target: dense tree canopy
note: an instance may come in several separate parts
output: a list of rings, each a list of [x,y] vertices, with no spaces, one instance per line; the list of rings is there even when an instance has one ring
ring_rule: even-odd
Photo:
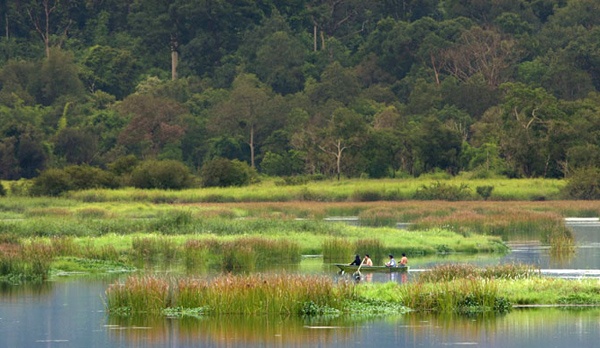
[[[135,160],[170,160],[180,162],[197,174],[204,164],[238,160],[267,175],[323,174],[333,176],[391,177],[441,171],[453,174],[465,171],[521,177],[565,177],[581,169],[600,165],[600,4],[595,0],[375,0],[114,0],[92,1],[56,0],[0,1],[0,179],[35,178],[46,169],[63,169],[76,164],[105,169]]]

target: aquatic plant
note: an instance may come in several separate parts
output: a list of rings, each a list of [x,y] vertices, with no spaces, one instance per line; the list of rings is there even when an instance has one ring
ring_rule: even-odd
[[[540,275],[539,269],[531,265],[521,264],[507,264],[484,267],[480,267],[470,264],[456,264],[445,264],[437,265],[425,272],[420,273],[418,277],[418,282],[446,282],[458,279],[466,278],[497,279],[527,279],[532,277],[536,277]]]
[[[171,301],[171,295],[170,280],[153,276],[130,276],[122,283],[119,282],[111,284],[106,291],[106,305],[109,310],[117,310],[121,312],[148,313],[159,313],[165,308],[170,307]]]
[[[172,279],[158,277],[138,276],[129,277],[125,282],[112,284],[106,291],[106,306],[109,311],[123,311],[124,307],[128,313],[151,312],[158,313],[167,308],[202,308],[206,313],[215,315],[226,314],[244,314],[248,315],[269,314],[308,315],[307,307],[316,313],[329,309],[342,309],[344,299],[353,297],[353,284],[344,282],[334,283],[331,278],[322,276],[309,276],[280,274],[276,275],[267,275],[261,274],[249,276],[233,275],[229,274],[209,279],[186,278]],[[143,303],[145,298],[150,303]]]
[[[49,244],[33,240],[24,244],[20,243],[5,242],[0,244],[0,277],[9,280],[10,282],[17,283],[24,281],[42,281],[48,278],[52,259],[54,255],[51,247]]]
[[[373,260],[374,264],[382,264],[386,250],[384,244],[380,239],[374,238],[367,238],[363,239],[360,239],[355,242],[355,253],[360,254],[363,258],[365,254],[369,254],[371,259]]]
[[[355,247],[352,242],[346,239],[338,238],[330,238],[323,241],[322,245],[322,249],[323,257],[324,262],[345,262],[350,258],[351,258],[355,251]]]
[[[461,313],[490,312],[490,311],[503,313],[510,310],[512,307],[507,299],[499,294],[497,281],[492,279],[476,278],[459,278],[449,281],[430,283],[432,282],[418,282],[399,287],[402,304],[415,311],[428,311],[446,313],[452,312]]]

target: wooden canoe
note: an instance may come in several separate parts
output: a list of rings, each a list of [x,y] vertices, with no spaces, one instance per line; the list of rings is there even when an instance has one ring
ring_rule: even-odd
[[[364,266],[360,266],[360,273],[381,273],[404,272],[408,272],[409,266],[388,267],[386,266]],[[354,265],[342,264],[335,264],[339,269],[340,267],[341,272],[354,273],[358,271],[359,269],[359,266]]]

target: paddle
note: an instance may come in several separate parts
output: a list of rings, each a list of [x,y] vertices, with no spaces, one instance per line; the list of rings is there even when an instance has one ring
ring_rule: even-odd
[[[364,263],[364,257],[363,259],[357,270],[353,275],[355,279],[360,280],[362,277],[362,273],[361,275],[360,270],[362,266]],[[358,274],[358,278],[357,276]]]

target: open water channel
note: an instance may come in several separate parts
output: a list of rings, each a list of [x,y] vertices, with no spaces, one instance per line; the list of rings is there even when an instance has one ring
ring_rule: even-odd
[[[116,279],[98,278],[62,279],[35,286],[0,286],[0,347],[138,347],[143,348],[166,347],[386,347],[438,347],[461,346],[496,347],[598,347],[600,343],[600,308],[532,308],[516,309],[507,315],[479,317],[441,316],[414,313],[383,318],[341,319],[322,318],[312,321],[274,317],[234,317],[198,319],[150,318],[126,318],[111,316],[106,313],[103,299],[106,288]],[[457,261],[475,263],[480,265],[519,262],[538,265],[546,275],[576,279],[584,277],[600,278],[600,223],[573,223],[572,227],[575,232],[578,245],[577,251],[573,257],[557,260],[550,257],[547,249],[536,243],[513,244],[513,251],[505,257],[485,257],[481,256],[411,259],[411,274],[439,263]],[[408,281],[398,276],[377,274],[369,281]],[[335,274],[335,269],[328,267],[308,267],[309,271]]]

